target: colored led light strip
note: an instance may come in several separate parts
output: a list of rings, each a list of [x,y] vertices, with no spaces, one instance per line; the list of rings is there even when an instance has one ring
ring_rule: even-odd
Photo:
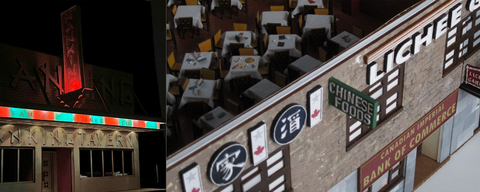
[[[11,118],[25,119],[42,120],[50,121],[69,122],[89,124],[107,125],[127,127],[138,128],[156,129],[160,129],[160,124],[164,124],[159,122],[139,120],[135,120],[123,118],[108,117],[82,114],[69,113],[65,112],[58,112],[38,110],[0,106],[0,117]]]

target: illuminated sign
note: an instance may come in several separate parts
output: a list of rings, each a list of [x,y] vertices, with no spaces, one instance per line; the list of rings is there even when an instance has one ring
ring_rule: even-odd
[[[480,68],[474,67],[470,65],[467,64],[466,67],[466,79],[465,83],[473,86],[479,89],[480,89]]]
[[[78,7],[74,6],[61,14],[62,37],[63,45],[64,74],[64,87],[65,94],[79,89],[83,87],[83,80],[82,75],[83,71],[83,58],[81,44],[80,20],[79,18],[80,12]]]
[[[394,68],[394,62],[399,65],[404,63],[414,55],[420,52],[422,46],[427,46],[447,32],[447,27],[451,28],[461,21],[461,15],[462,3],[453,4],[457,1],[450,1],[438,9],[427,15],[424,20],[420,21],[397,36],[382,46],[367,54],[364,59],[367,64],[367,84],[371,85],[379,80],[386,74]],[[383,71],[377,71],[377,64],[375,61],[383,55],[384,57]],[[423,28],[423,33],[417,32]]]
[[[363,93],[334,78],[332,76],[329,80],[328,89],[329,104],[342,111],[353,118],[372,128],[372,129],[376,127],[377,113],[378,105],[378,101]]]
[[[458,89],[436,106],[429,112],[421,118],[393,141],[373,157],[363,165],[360,168],[360,191],[363,191],[370,186],[385,173],[389,171],[395,164],[401,160],[440,127],[448,120],[455,115],[456,111],[457,98],[458,94]]]
[[[40,120],[66,122],[79,123],[90,124],[107,125],[127,127],[138,128],[156,129],[160,129],[160,124],[164,124],[163,123],[151,121],[137,120],[121,118],[110,117],[100,116],[81,114],[70,113],[64,112],[58,112],[38,110],[21,108],[7,107],[0,106],[0,117],[9,118]]]

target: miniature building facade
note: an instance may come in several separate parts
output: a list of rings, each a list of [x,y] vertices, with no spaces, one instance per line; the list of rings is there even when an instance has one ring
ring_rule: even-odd
[[[417,154],[426,156],[438,162],[443,162],[473,135],[479,124],[480,110],[479,90],[464,85],[466,64],[476,67],[480,66],[478,49],[480,40],[480,4],[472,0],[446,0],[442,1],[422,1],[408,9],[333,59],[249,110],[167,158],[167,191],[356,191],[413,191]],[[242,159],[242,149],[231,150],[235,144],[245,147],[247,158]],[[292,106],[299,106],[297,111],[291,112]],[[223,178],[225,182],[216,182],[217,177]],[[216,156],[227,153],[223,158]]]

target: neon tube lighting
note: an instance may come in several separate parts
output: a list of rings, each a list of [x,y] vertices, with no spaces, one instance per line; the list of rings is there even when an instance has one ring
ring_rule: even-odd
[[[160,129],[160,124],[164,123],[158,122],[141,120],[137,120],[121,118],[100,116],[81,114],[70,113],[64,112],[59,112],[39,110],[20,108],[8,107],[0,106],[0,117],[9,118],[40,120],[77,123],[90,124],[107,125],[127,127],[138,128],[156,129]]]

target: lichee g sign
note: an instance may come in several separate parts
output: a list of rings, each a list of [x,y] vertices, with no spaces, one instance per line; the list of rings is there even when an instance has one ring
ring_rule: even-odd
[[[372,129],[376,127],[376,122],[378,105],[378,101],[363,93],[332,77],[329,79],[328,90],[328,96],[329,104],[342,111],[351,117],[356,119],[362,123],[372,128]]]

